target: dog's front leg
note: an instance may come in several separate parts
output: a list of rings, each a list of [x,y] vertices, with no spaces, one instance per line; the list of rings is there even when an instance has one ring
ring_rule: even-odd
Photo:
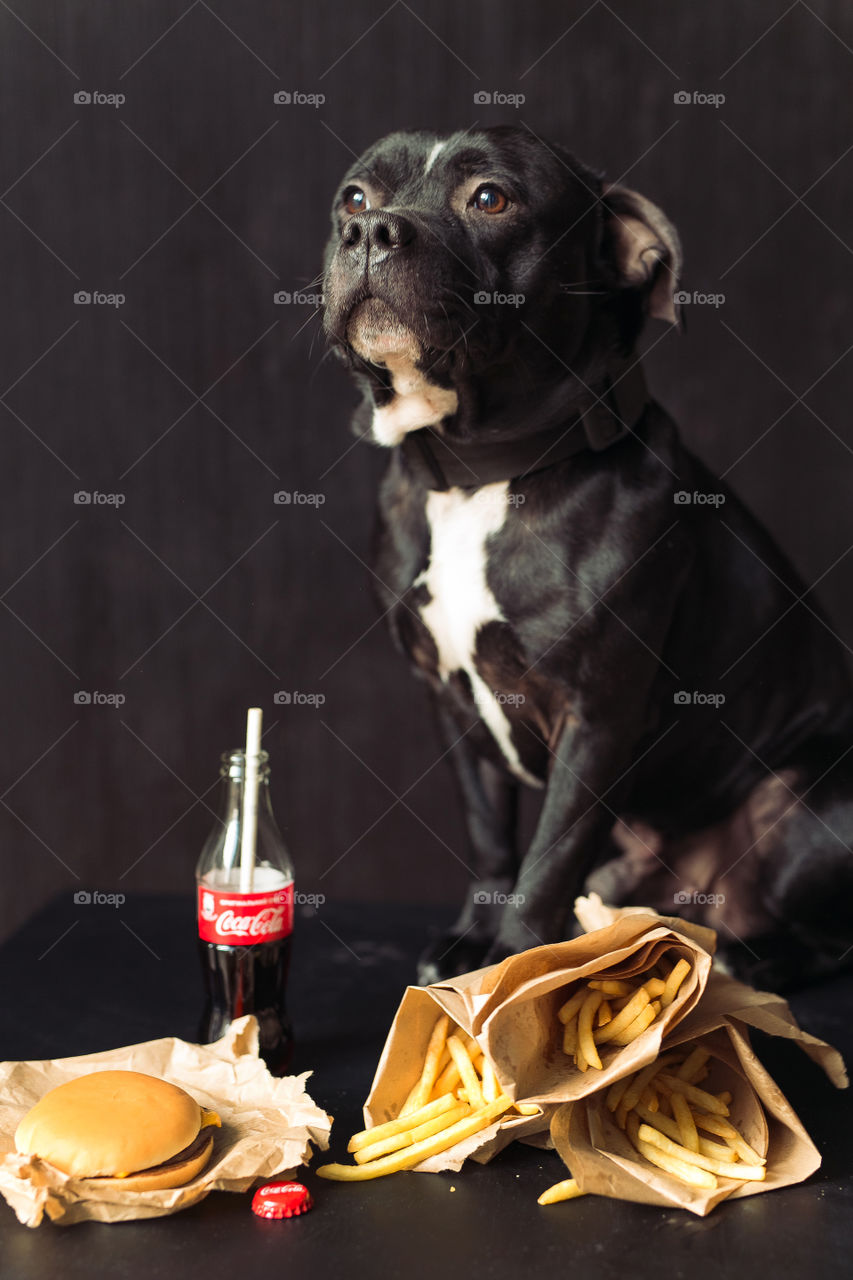
[[[468,836],[466,860],[474,880],[467,891],[460,914],[451,929],[436,936],[421,956],[418,965],[418,981],[427,984],[479,967],[498,931],[507,899],[511,895],[518,871],[516,832],[519,783],[475,752],[455,721],[436,699],[436,707],[439,729],[458,784]]]
[[[580,720],[566,724],[554,751],[544,803],[530,848],[523,858],[513,894],[504,909],[496,938],[486,962],[494,962],[512,953],[566,937],[574,899],[582,891],[586,877],[606,843],[615,820],[613,794],[607,795],[630,765],[632,735],[616,737],[609,729],[596,728],[590,721]]]

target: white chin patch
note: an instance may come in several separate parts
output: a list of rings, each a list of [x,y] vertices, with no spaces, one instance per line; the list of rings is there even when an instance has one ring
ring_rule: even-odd
[[[398,445],[407,433],[428,426],[438,425],[443,418],[455,412],[458,406],[457,393],[432,383],[415,365],[422,353],[422,347],[416,336],[385,303],[377,299],[369,299],[356,308],[347,326],[347,339],[352,347],[363,359],[388,369],[395,397],[387,404],[374,409],[372,436],[377,443],[391,447]]]
[[[389,357],[407,357],[414,361],[420,354],[421,346],[414,333],[405,325],[386,303],[376,298],[369,298],[354,309],[347,326],[347,340],[359,356],[372,363],[384,365]]]

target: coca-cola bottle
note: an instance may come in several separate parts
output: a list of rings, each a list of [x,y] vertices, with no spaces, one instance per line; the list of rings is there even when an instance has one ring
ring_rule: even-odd
[[[199,954],[205,980],[206,1000],[198,1038],[205,1044],[224,1035],[231,1021],[245,1014],[254,1014],[259,1022],[260,1052],[272,1073],[285,1074],[292,1058],[293,1032],[286,1011],[286,985],[290,960],[294,883],[292,865],[274,817],[270,801],[268,753],[260,751],[257,757],[257,804],[254,864],[249,875],[240,862],[245,810],[251,811],[251,799],[246,803],[246,753],[233,750],[222,755],[223,801],[221,816],[204,845],[196,869]]]

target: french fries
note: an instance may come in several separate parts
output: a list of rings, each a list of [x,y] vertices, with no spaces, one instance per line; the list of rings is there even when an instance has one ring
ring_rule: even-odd
[[[742,1181],[761,1181],[765,1179],[765,1162],[726,1117],[729,1107],[720,1098],[690,1083],[706,1066],[710,1053],[701,1046],[689,1046],[661,1055],[656,1061],[627,1079],[618,1081],[608,1091],[604,1102],[639,1154],[656,1166],[687,1184],[714,1190],[720,1177]],[[659,1103],[656,1110],[650,1107],[647,1100],[650,1090]],[[709,1141],[703,1133],[713,1133],[721,1142]]]
[[[539,1114],[540,1108],[532,1104],[516,1104],[502,1092],[493,1067],[473,1038],[458,1027],[453,1027],[447,1015],[440,1015],[431,1032],[420,1076],[411,1089],[396,1118],[353,1135],[347,1148],[354,1156],[354,1164],[328,1164],[317,1169],[319,1176],[336,1181],[364,1181],[410,1168],[483,1130],[511,1109],[521,1115]]]
[[[456,1103],[452,1094],[447,1094],[406,1116],[401,1115],[397,1118],[356,1134],[351,1138],[347,1149],[351,1152],[357,1151],[368,1145],[404,1131],[412,1126],[427,1121],[452,1109]]]
[[[672,1003],[690,971],[688,960],[680,959],[668,969],[662,961],[640,979],[595,978],[582,982],[559,1009],[557,1015],[562,1028],[562,1047],[565,1054],[572,1057],[577,1068],[582,1071],[603,1069],[599,1047],[612,1045],[621,1048],[631,1043]],[[684,1083],[692,1084],[704,1065],[705,1058],[697,1057],[687,1068],[688,1074],[682,1077]],[[615,1111],[619,1104],[615,1102],[611,1110]],[[632,1099],[630,1110],[638,1099]]]
[[[663,992],[661,994],[661,1007],[667,1007],[674,999],[681,984],[688,974],[690,969],[689,962],[682,958],[676,964],[666,980]]]
[[[540,1195],[537,1202],[541,1205],[547,1205],[578,1197],[584,1194],[574,1179],[567,1179],[553,1185]]]
[[[673,1093],[670,1098],[672,1113],[678,1127],[681,1146],[693,1152],[699,1152],[699,1140],[696,1125],[687,1099],[681,1094]]]
[[[764,1180],[766,1175],[764,1165],[749,1166],[738,1161],[736,1171],[731,1166],[731,1162],[724,1163],[674,1142],[649,1124],[640,1124],[637,1137],[641,1144],[649,1144],[666,1154],[682,1162],[721,1176],[736,1177],[740,1180]]]
[[[382,1156],[389,1154],[404,1147],[413,1145],[450,1127],[470,1113],[470,1109],[464,1102],[457,1105],[430,1120],[386,1138],[366,1145],[354,1153],[354,1159],[357,1164],[363,1164]]]
[[[446,1150],[490,1125],[514,1105],[510,1098],[502,1094],[496,1101],[478,1108],[467,1108],[469,1115],[436,1134],[391,1154],[374,1159],[368,1163],[348,1165],[331,1163],[317,1169],[318,1176],[335,1181],[364,1181],[411,1168],[432,1156]]]
[[[688,1056],[676,1072],[677,1077],[689,1083],[695,1083],[703,1069],[709,1057],[709,1051],[698,1045]]]
[[[698,1128],[723,1138],[726,1144],[730,1145],[741,1159],[749,1163],[759,1163],[761,1158],[736,1129],[725,1120],[715,1115],[707,1115],[696,1113],[694,1117]]]
[[[724,1117],[728,1115],[728,1105],[718,1097],[665,1072],[658,1075],[659,1083],[671,1092],[683,1093],[693,1104],[701,1109]]]
[[[720,1179],[738,1181],[764,1181],[766,1176],[766,1162],[727,1118],[729,1104],[721,1100],[724,1095],[710,1094],[691,1082],[708,1073],[709,1051],[700,1045],[688,1045],[666,1052],[642,1069],[613,1083],[604,1095],[604,1104],[641,1158],[687,1185],[715,1191]],[[547,1189],[537,1202],[546,1205],[584,1195],[573,1178]],[[602,994],[603,982],[593,989]],[[713,1134],[717,1141],[706,1138],[705,1133]]]
[[[406,1114],[415,1111],[426,1103],[429,1098],[437,1078],[442,1057],[448,1039],[449,1019],[447,1015],[442,1015],[436,1023],[430,1038],[420,1078],[405,1101],[401,1114]]]
[[[447,1046],[459,1072],[467,1097],[467,1101],[473,1106],[480,1107],[484,1104],[481,1081],[477,1074],[471,1059],[470,1052],[461,1039],[455,1034],[447,1037]]]
[[[713,1174],[703,1169],[696,1168],[670,1155],[666,1154],[653,1145],[644,1141],[638,1137],[634,1144],[639,1153],[645,1157],[647,1161],[675,1177],[681,1182],[707,1189],[715,1189],[718,1184]]]

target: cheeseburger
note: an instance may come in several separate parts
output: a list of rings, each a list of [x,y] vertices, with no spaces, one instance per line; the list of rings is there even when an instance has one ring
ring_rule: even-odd
[[[24,1117],[16,1129],[15,1144],[19,1153],[40,1157],[68,1175],[85,1180],[91,1187],[118,1183],[122,1190],[141,1191],[165,1189],[184,1185],[202,1171],[210,1159],[213,1146],[213,1128],[222,1124],[217,1113],[203,1109],[185,1090],[153,1076],[136,1072],[110,1070],[90,1073],[50,1090]]]

